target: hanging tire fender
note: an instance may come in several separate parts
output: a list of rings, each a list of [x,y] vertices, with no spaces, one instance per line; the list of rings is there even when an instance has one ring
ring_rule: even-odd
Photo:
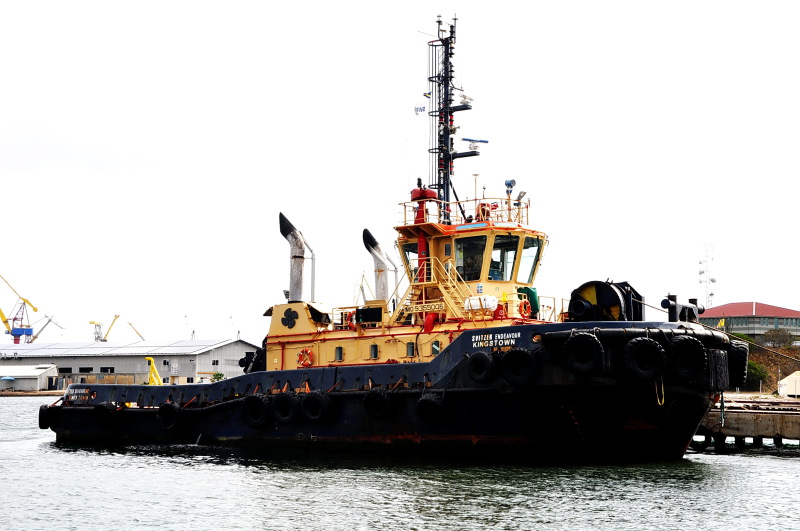
[[[667,361],[665,350],[659,342],[651,338],[645,337],[640,337],[629,340],[625,345],[623,349],[623,366],[625,371],[628,376],[634,379],[644,381],[653,381],[662,376]]]
[[[513,386],[518,387],[523,387],[532,384],[541,375],[542,365],[539,355],[539,351],[530,351],[523,349],[512,349],[503,355],[500,361],[501,369],[501,374],[504,380]]]
[[[93,411],[94,420],[100,427],[108,427],[113,420],[116,408],[112,403],[106,402],[102,402],[94,406]]]
[[[271,408],[271,400],[269,395],[256,394],[245,397],[241,405],[243,418],[246,424],[254,428],[263,428],[269,425],[273,419]]]
[[[157,413],[157,419],[160,427],[164,430],[173,430],[178,423],[180,417],[181,409],[175,402],[167,402],[159,406]]]
[[[40,429],[46,429],[50,428],[50,407],[47,405],[41,405],[39,409],[38,420],[38,424]]]
[[[273,396],[271,402],[271,411],[275,419],[280,423],[286,424],[294,422],[298,416],[299,406],[299,400],[297,396],[294,392],[285,392]]]
[[[730,388],[728,352],[722,349],[707,349],[707,367],[705,373],[704,388],[711,391],[720,392]]]
[[[364,410],[367,415],[373,418],[380,419],[389,417],[392,412],[392,402],[390,393],[386,388],[375,388],[371,389],[364,395],[363,404]]]
[[[670,345],[668,359],[668,373],[680,383],[689,384],[701,382],[705,368],[707,364],[707,353],[704,345],[699,339],[689,336],[677,336],[671,340]]]
[[[749,348],[746,342],[739,341],[732,341],[728,353],[729,382],[731,388],[738,388],[743,387],[747,379]]]
[[[306,419],[312,422],[321,422],[327,419],[331,412],[331,399],[329,395],[323,391],[319,390],[316,390],[302,395],[299,406],[301,412]]]
[[[566,367],[575,374],[581,376],[588,376],[597,373],[602,368],[604,359],[604,349],[599,339],[593,334],[586,332],[578,332],[573,334],[567,339],[562,348],[562,353],[563,361]]]
[[[425,393],[417,400],[415,407],[417,414],[423,421],[431,423],[437,423],[441,421],[443,417],[443,409],[442,398],[440,395],[431,393]]]
[[[470,379],[478,383],[486,383],[490,381],[494,378],[495,370],[495,365],[493,357],[486,352],[481,351],[471,354],[466,361],[466,371]]]

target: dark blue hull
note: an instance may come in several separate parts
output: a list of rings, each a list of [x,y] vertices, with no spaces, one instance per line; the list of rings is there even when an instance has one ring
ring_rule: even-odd
[[[40,427],[54,430],[58,442],[83,445],[202,444],[253,447],[273,454],[348,451],[361,456],[408,455],[470,456],[480,459],[595,461],[644,461],[680,459],[718,393],[729,385],[724,335],[698,332],[690,333],[704,343],[703,360],[681,365],[677,356],[655,377],[643,367],[640,373],[632,372],[621,347],[657,328],[665,345],[688,332],[670,323],[603,323],[603,331],[586,323],[580,330],[593,330],[602,347],[596,352],[589,343],[574,353],[567,340],[576,334],[575,325],[528,325],[465,333],[430,363],[397,363],[250,373],[213,384],[172,386],[71,385],[60,404],[40,410]],[[512,350],[493,350],[486,342],[515,340]]]

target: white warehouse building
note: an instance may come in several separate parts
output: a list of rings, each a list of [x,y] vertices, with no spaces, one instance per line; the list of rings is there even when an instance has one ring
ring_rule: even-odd
[[[0,344],[0,372],[16,367],[52,364],[57,366],[57,376],[49,377],[46,389],[64,389],[72,383],[131,384],[144,384],[148,382],[150,367],[146,358],[152,358],[163,384],[199,383],[211,379],[214,374],[221,374],[225,377],[235,376],[244,372],[238,361],[249,353],[254,353],[258,347],[246,341],[236,340],[190,340],[122,342]]]

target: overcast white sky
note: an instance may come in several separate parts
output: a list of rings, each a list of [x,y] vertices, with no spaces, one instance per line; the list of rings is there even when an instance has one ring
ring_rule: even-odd
[[[587,280],[627,280],[655,307],[666,294],[705,299],[705,287],[699,283],[699,262],[712,245],[714,305],[751,300],[800,310],[800,287],[795,274],[800,130],[800,6],[794,1],[594,1],[502,3],[484,2],[311,2],[0,2],[0,172],[3,232],[0,273],[40,310],[29,317],[41,327],[43,315],[54,316],[63,329],[50,325],[37,341],[92,341],[94,319],[108,325],[121,314],[108,339],[137,341],[129,321],[149,340],[236,337],[259,343],[269,326],[263,314],[288,289],[289,247],[278,231],[278,212],[283,212],[302,232],[317,255],[316,299],[324,306],[351,304],[363,273],[372,280],[372,261],[360,239],[367,227],[389,251],[399,208],[419,176],[427,182],[427,124],[412,112],[426,86],[427,47],[437,14],[459,17],[455,63],[458,82],[474,100],[474,110],[457,117],[463,134],[489,140],[480,157],[461,161],[456,168],[460,196],[472,196],[472,173],[479,173],[491,196],[503,193],[503,180],[513,177],[533,201],[532,225],[552,238],[537,282],[541,295],[564,296]],[[12,314],[17,297],[0,282],[0,309]]]

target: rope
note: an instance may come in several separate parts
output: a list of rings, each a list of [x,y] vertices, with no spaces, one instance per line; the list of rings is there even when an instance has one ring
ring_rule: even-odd
[[[665,397],[663,377],[660,377],[659,379],[661,383],[661,395],[659,398],[659,390],[658,381],[654,382],[656,394],[656,401],[659,406],[663,406],[665,402]]]
[[[770,353],[787,359],[795,362],[800,363],[800,359],[795,358],[750,341],[748,341],[723,330],[720,330],[712,326],[697,322],[692,324],[697,324],[708,330],[715,331],[723,334],[732,339],[746,343],[750,345],[764,350]],[[649,308],[659,311],[663,313],[669,313],[660,307],[656,307],[637,300],[636,302],[638,302]]]
[[[400,385],[405,382],[406,378],[406,376],[404,375],[400,377],[397,382],[393,385],[392,390],[397,390]]]
[[[338,385],[343,381],[340,379],[329,389],[325,392],[328,393],[329,393],[335,390]]]

